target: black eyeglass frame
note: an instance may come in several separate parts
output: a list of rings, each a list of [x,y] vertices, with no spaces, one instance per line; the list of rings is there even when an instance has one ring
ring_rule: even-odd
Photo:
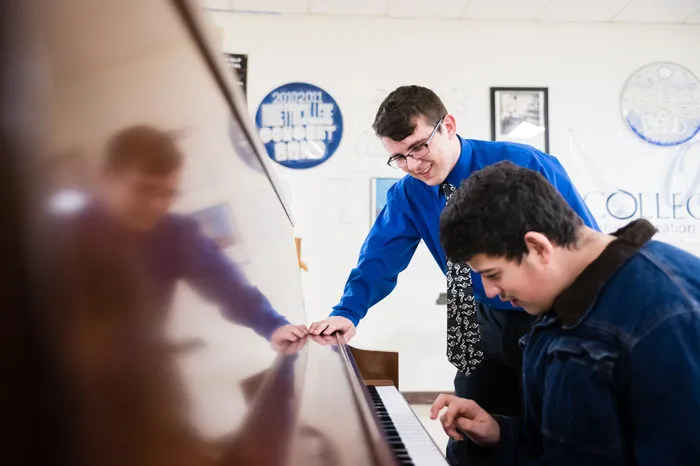
[[[412,157],[412,153],[420,148],[424,146],[428,151],[422,158],[429,155],[429,145],[437,131],[444,119],[444,117],[441,117],[436,124],[428,138],[425,142],[413,147],[406,155],[400,154],[395,154],[390,157],[387,161],[387,165],[393,168],[400,168],[397,166],[395,167],[391,165],[392,163],[402,159],[405,161],[407,157]]]

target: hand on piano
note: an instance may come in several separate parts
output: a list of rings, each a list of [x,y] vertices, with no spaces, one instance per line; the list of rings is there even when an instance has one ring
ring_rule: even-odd
[[[496,420],[473,400],[460,398],[453,395],[441,394],[434,402],[431,408],[431,419],[436,419],[439,413],[444,408],[448,408],[440,418],[444,431],[455,440],[463,440],[463,434],[467,435],[472,441],[483,447],[495,446],[500,440],[500,427]]]
[[[295,354],[301,350],[305,345],[309,336],[306,336],[295,341],[284,341],[280,343],[275,343],[271,344],[272,349],[276,352],[282,355],[290,355]]]
[[[278,352],[288,354],[285,352],[292,348],[291,343],[299,343],[298,347],[301,348],[308,334],[308,329],[303,325],[287,324],[276,329],[270,338],[270,344],[273,349]]]
[[[338,345],[338,341],[335,336],[323,335],[311,335],[310,337],[315,341],[321,345],[324,346],[330,345],[332,346],[336,346]]]
[[[312,335],[330,335],[334,332],[339,331],[344,337],[347,343],[355,335],[356,331],[354,324],[348,318],[337,316],[333,316],[311,324],[309,328],[309,333]]]

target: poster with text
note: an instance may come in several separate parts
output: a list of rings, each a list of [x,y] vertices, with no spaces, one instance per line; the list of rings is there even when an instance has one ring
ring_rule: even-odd
[[[226,53],[225,56],[228,67],[232,69],[235,73],[238,79],[239,84],[242,89],[244,96],[246,96],[247,79],[248,61],[248,56],[245,54],[236,54]]]
[[[341,141],[343,132],[343,117],[337,102],[328,92],[312,84],[296,82],[283,85],[270,92],[262,101],[257,110],[255,121],[262,141],[270,158],[281,165],[293,169],[306,169],[315,167],[327,161],[337,150]]]

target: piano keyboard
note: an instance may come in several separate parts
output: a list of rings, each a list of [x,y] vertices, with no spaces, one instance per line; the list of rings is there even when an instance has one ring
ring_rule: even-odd
[[[401,394],[392,386],[367,386],[374,407],[377,412],[381,426],[383,427],[391,448],[398,460],[400,465],[447,465],[445,458]]]

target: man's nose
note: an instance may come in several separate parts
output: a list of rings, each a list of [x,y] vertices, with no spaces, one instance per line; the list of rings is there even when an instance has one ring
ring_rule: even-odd
[[[483,280],[484,289],[486,294],[488,298],[494,298],[500,295],[500,294],[502,290],[497,286],[493,284],[488,282],[487,280]]]
[[[416,171],[416,169],[422,165],[422,161],[421,160],[417,160],[412,157],[406,157],[408,169],[412,171]]]

